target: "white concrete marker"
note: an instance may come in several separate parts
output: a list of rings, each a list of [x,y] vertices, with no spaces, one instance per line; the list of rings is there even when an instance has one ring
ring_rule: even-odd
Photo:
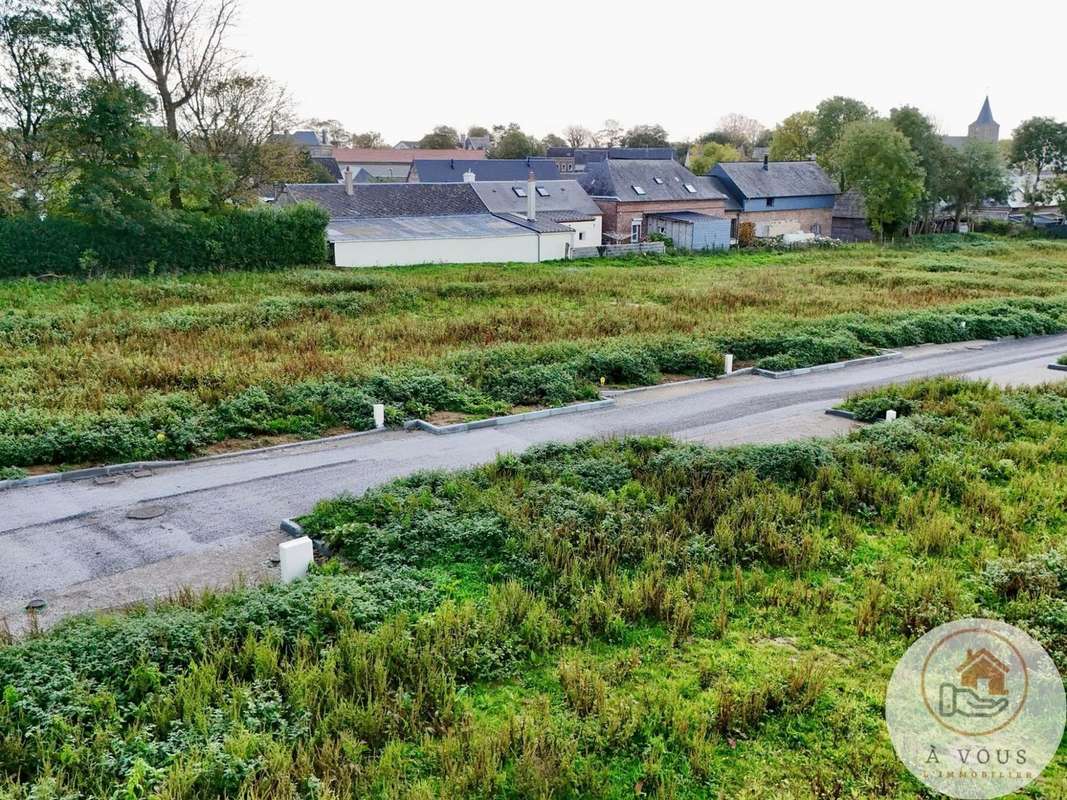
[[[305,536],[300,538],[280,543],[279,547],[279,564],[282,583],[288,583],[305,576],[313,560],[313,546],[310,538]]]
[[[885,417],[886,421],[893,421],[897,419],[897,413],[895,410],[891,409],[886,411],[886,415]]]
[[[728,375],[732,374],[733,370],[733,366],[734,358],[733,354],[724,354],[724,374]]]
[[[384,404],[374,404],[373,411],[374,425],[377,430],[385,427],[385,408]]]

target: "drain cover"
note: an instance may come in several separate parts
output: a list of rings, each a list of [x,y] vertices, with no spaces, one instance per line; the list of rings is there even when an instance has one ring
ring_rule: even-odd
[[[130,473],[132,477],[137,478],[144,478],[152,476],[154,474],[153,470],[141,468],[134,471]]]
[[[118,482],[117,478],[113,476],[102,476],[94,479],[94,485],[110,485],[114,484]]]
[[[27,603],[26,608],[27,611],[32,611],[43,610],[47,605],[46,601],[40,598],[33,598]]]
[[[127,518],[137,520],[148,520],[160,517],[167,512],[165,506],[142,506],[131,509],[127,513]]]

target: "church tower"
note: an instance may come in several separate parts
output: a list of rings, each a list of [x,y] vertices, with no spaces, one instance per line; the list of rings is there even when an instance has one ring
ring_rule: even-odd
[[[976,120],[968,127],[968,139],[997,143],[999,139],[999,125],[994,119],[991,110],[988,96],[987,96]]]

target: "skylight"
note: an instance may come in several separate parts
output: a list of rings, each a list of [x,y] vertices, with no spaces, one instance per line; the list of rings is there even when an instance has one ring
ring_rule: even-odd
[[[538,195],[542,197],[546,197],[550,196],[548,191],[545,187],[537,186],[536,189]]]
[[[642,196],[646,194],[644,188],[638,185],[632,185],[632,188],[637,195]]]
[[[689,183],[685,183],[684,186],[687,192],[692,193],[696,193],[696,187]]]
[[[660,177],[654,177],[654,182],[659,185],[663,185],[664,183],[663,179]]]
[[[520,187],[513,187],[513,191],[518,197],[523,198],[527,197],[527,193],[525,189]]]

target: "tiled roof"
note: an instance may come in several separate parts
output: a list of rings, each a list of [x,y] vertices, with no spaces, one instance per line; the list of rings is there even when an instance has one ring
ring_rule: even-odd
[[[576,180],[556,180],[554,181],[537,181],[537,187],[541,188],[547,196],[538,195],[536,199],[536,209],[539,216],[543,213],[551,217],[553,212],[572,212],[586,218],[599,216],[602,212]],[[526,199],[515,192],[516,188],[524,193],[527,189],[527,181],[479,181],[471,185],[487,208],[493,213],[511,213],[524,214],[526,209]]]
[[[579,182],[591,197],[609,197],[628,202],[692,201],[701,200],[725,200],[725,195],[710,182],[699,178],[676,161],[667,159],[647,160],[626,160],[611,159],[589,164],[585,172],[578,177]]]
[[[333,156],[340,164],[357,163],[386,163],[409,164],[416,159],[469,159],[480,160],[485,158],[484,151],[453,149],[443,149],[439,150],[418,148],[414,149],[379,148],[348,148],[334,147]]]
[[[289,184],[282,191],[291,202],[311,201],[325,208],[333,220],[343,219],[436,216],[475,214],[487,214],[487,209],[469,184],[371,183],[354,185],[353,195],[347,195],[344,184]]]
[[[463,159],[434,160],[416,159],[413,163],[413,168],[420,182],[462,182],[464,173],[469,170],[474,172],[477,181],[490,181],[525,180],[532,169],[538,179],[545,180],[560,179],[560,172],[555,161],[545,158],[530,158],[528,159],[481,159],[477,160]],[[463,151],[469,153],[475,151]]]
[[[837,186],[815,161],[768,162],[764,169],[764,161],[752,162],[721,162],[714,171],[724,173],[736,186],[745,198],[813,196],[834,195],[840,191]]]

